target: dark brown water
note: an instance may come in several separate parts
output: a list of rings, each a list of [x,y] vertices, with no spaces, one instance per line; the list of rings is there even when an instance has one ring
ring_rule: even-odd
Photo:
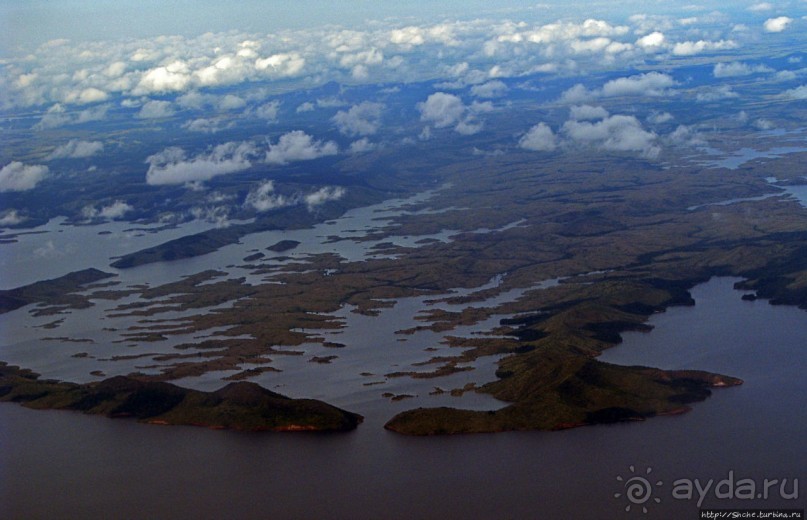
[[[697,494],[690,500],[672,498],[673,481],[684,479],[719,482],[733,472],[735,480],[788,479],[787,493],[795,477],[805,486],[807,419],[804,411],[807,323],[803,310],[742,301],[728,279],[716,279],[695,289],[696,307],[672,309],[652,319],[656,329],[649,334],[631,334],[607,356],[611,362],[648,364],[670,368],[697,367],[735,375],[747,381],[742,387],[720,390],[688,414],[637,423],[592,427],[560,432],[517,433],[412,439],[381,430],[382,418],[372,417],[355,432],[347,435],[243,434],[186,427],[159,427],[64,412],[36,412],[11,404],[0,405],[0,518],[539,518],[560,519],[697,518]],[[661,480],[647,503],[630,503],[625,496],[624,481],[631,477],[630,465],[638,476],[652,467],[652,481]],[[754,501],[718,499],[710,492],[702,504],[711,507],[804,507],[803,489],[798,500],[778,500],[778,494]]]

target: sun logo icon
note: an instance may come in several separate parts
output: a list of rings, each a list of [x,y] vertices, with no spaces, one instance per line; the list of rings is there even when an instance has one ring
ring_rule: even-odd
[[[629,468],[632,476],[626,480],[621,476],[616,477],[617,481],[623,482],[623,486],[624,492],[618,492],[614,494],[614,498],[619,498],[624,495],[629,502],[624,511],[630,511],[633,505],[642,506],[642,512],[646,514],[648,510],[645,504],[651,500],[657,504],[661,502],[661,499],[657,497],[652,497],[654,485],[646,478],[652,472],[652,468],[648,467],[645,472],[645,476],[635,475],[635,468],[632,464]],[[662,481],[655,481],[655,486],[662,486]]]

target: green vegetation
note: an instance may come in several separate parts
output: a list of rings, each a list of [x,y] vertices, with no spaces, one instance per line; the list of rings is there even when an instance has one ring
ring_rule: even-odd
[[[739,379],[696,371],[666,371],[643,367],[624,367],[605,363],[568,353],[562,349],[546,348],[524,356],[499,374],[502,378],[487,389],[497,395],[515,394],[516,402],[500,410],[487,412],[439,408],[410,410],[397,415],[384,426],[388,429],[400,433],[416,435],[487,432],[515,430],[555,430],[591,424],[643,419],[657,415],[679,413],[687,410],[686,404],[702,400],[710,395],[710,387],[734,386],[742,383]]]
[[[183,388],[169,383],[144,381],[122,376],[115,377],[99,382],[82,385],[41,379],[34,373],[0,363],[0,401],[17,402],[34,409],[49,409],[72,410],[112,417],[132,417],[141,421],[156,424],[205,426],[210,428],[255,431],[346,431],[355,429],[362,420],[361,416],[337,408],[317,400],[305,399],[292,399],[270,391],[254,383],[244,382],[231,383],[214,392],[204,392]]]

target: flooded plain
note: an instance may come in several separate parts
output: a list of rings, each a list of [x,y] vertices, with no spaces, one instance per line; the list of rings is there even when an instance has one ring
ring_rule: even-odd
[[[433,369],[423,361],[455,351],[443,342],[444,335],[424,328],[407,335],[399,332],[424,323],[416,318],[427,308],[454,310],[476,305],[492,306],[518,297],[523,290],[505,291],[486,301],[456,306],[442,300],[501,285],[505,272],[478,288],[457,288],[444,295],[400,299],[374,317],[358,314],[348,305],[333,314],[343,327],[318,333],[328,342],[349,345],[335,350],[317,342],[288,348],[299,354],[273,357],[272,365],[281,370],[251,379],[290,396],[319,398],[367,417],[355,432],[335,435],[249,434],[184,427],[163,427],[65,412],[34,411],[12,404],[0,404],[0,517],[17,518],[219,518],[223,516],[250,518],[696,518],[698,508],[804,507],[803,490],[796,499],[774,494],[752,500],[705,495],[688,499],[672,496],[672,483],[682,479],[719,480],[728,478],[788,480],[784,491],[793,491],[794,478],[805,483],[807,422],[803,413],[806,323],[803,310],[742,300],[731,279],[716,278],[693,289],[695,307],[675,307],[650,318],[651,333],[624,333],[624,342],[601,355],[604,362],[676,369],[695,368],[739,377],[746,382],[738,388],[720,389],[686,415],[562,431],[410,438],[383,430],[382,425],[398,412],[418,406],[453,406],[485,410],[505,405],[487,395],[467,392],[461,397],[435,391],[493,380],[497,357],[483,357],[470,364],[473,369],[434,379],[391,377],[389,372]],[[122,332],[140,320],[114,311],[136,296],[116,300],[93,300],[94,306],[53,316],[34,316],[29,306],[0,316],[0,359],[54,377],[75,381],[97,380],[96,369],[109,376],[143,369],[150,356],[175,351],[174,346],[218,337],[224,330],[212,329],[155,342],[127,341]],[[272,276],[243,265],[243,256],[290,237],[302,243],[292,251],[275,254],[298,262],[315,253],[331,252],[353,260],[381,253],[366,236],[413,200],[357,210],[306,231],[259,233],[203,257],[118,271],[108,267],[108,257],[164,241],[172,231],[131,235],[132,243],[109,249],[101,240],[86,248],[71,250],[75,265],[36,260],[15,280],[41,279],[92,266],[117,274],[120,288],[166,283],[205,269],[218,269],[252,283],[266,283]],[[3,244],[2,253],[59,250],[88,237],[132,233],[120,222],[100,228],[64,226],[55,221],[38,234],[21,235],[17,244]],[[659,484],[645,503],[628,502],[624,482],[634,474],[649,468]],[[213,372],[177,383],[201,389],[217,389],[229,373]],[[449,331],[452,336],[472,336],[492,329],[503,316],[493,316],[487,321]],[[387,237],[384,241],[412,247],[424,238],[451,240],[452,230],[427,237]],[[162,313],[160,319],[181,323],[186,311]],[[21,261],[4,258],[3,272],[18,269]],[[337,355],[330,363],[310,363],[311,356]],[[145,354],[145,358],[114,361],[113,356]],[[383,397],[382,393],[410,396],[398,401]],[[532,289],[565,282],[548,279]],[[800,186],[785,189],[798,197]]]

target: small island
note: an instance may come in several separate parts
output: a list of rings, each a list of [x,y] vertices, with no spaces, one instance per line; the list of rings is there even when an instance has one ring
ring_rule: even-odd
[[[301,244],[301,242],[294,240],[282,240],[266,248],[267,250],[275,252],[283,252],[291,250],[295,248]]]
[[[0,362],[0,401],[16,402],[33,409],[71,410],[114,418],[135,418],[142,422],[154,424],[203,426],[214,429],[229,429],[245,431],[297,431],[342,432],[353,430],[364,420],[361,416],[313,399],[293,399],[271,391],[251,382],[233,382],[211,393],[180,387],[170,383],[138,380],[131,377],[117,376],[99,382],[80,384],[40,379],[38,374]]]

